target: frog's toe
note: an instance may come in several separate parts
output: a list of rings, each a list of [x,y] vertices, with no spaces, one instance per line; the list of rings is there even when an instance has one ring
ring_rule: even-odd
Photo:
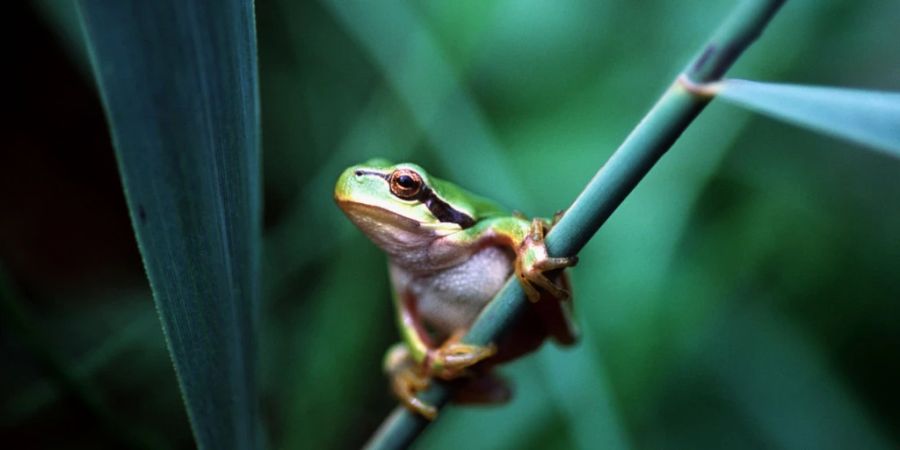
[[[488,358],[496,353],[496,349],[494,345],[486,346],[480,346],[458,343],[449,343],[435,350],[431,355],[431,370],[434,375],[446,380],[457,378],[465,373],[466,369]]]
[[[391,387],[394,394],[403,405],[410,410],[432,420],[437,416],[437,409],[415,396],[427,388],[430,380],[419,368],[412,358],[405,344],[399,343],[390,348],[384,360],[384,367],[390,378]]]
[[[541,294],[534,285],[532,278],[527,275],[525,271],[517,267],[516,270],[516,275],[518,278],[521,286],[530,302],[534,303],[540,300]]]
[[[486,346],[478,346],[459,342],[463,335],[465,330],[460,330],[449,338],[438,348],[430,351],[428,355],[430,374],[446,380],[451,380],[457,378],[466,373],[466,369],[488,358],[496,353],[496,348],[493,344]]]
[[[549,271],[558,270],[577,265],[577,256],[567,257],[550,257],[547,252],[544,236],[546,224],[540,219],[534,219],[529,233],[519,250],[516,265],[516,274],[530,302],[538,302],[541,297],[540,289],[548,293],[555,298],[562,300],[569,297],[569,292],[552,281],[544,274]]]
[[[578,261],[578,256],[572,256],[570,257],[549,257],[535,263],[535,267],[541,272],[543,272],[571,267],[576,265]]]
[[[398,372],[391,374],[391,384],[394,394],[403,405],[410,410],[421,415],[429,420],[433,420],[437,415],[437,410],[434,406],[427,403],[415,396],[428,386],[428,379],[417,374],[411,370],[403,370]]]
[[[528,281],[539,287],[551,295],[554,299],[563,300],[569,298],[570,294],[567,290],[559,286],[545,276],[542,272],[538,272],[531,277]],[[536,299],[529,298],[532,302],[540,300],[540,294]]]

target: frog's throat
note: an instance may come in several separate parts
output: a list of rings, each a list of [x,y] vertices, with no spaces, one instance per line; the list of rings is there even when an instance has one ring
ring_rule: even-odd
[[[428,223],[423,223],[411,218],[405,217],[385,208],[360,202],[342,201],[339,205],[355,225],[369,237],[377,245],[389,253],[404,252],[418,249],[426,246],[433,240],[461,230],[458,224],[440,222]]]

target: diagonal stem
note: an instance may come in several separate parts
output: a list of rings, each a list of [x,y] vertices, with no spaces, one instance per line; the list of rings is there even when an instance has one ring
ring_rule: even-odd
[[[711,97],[698,87],[719,79],[749,45],[758,37],[785,0],[746,0],[739,4],[713,36],[594,177],[547,236],[546,241],[550,255],[573,255],[578,253],[626,197],[706,106]],[[484,345],[492,341],[514,322],[527,305],[523,291],[514,276],[510,278],[504,287],[484,309],[463,341],[471,344]],[[431,422],[399,406],[387,418],[366,446],[373,449],[407,448]],[[419,397],[440,408],[449,401],[450,391],[446,385],[436,382]]]

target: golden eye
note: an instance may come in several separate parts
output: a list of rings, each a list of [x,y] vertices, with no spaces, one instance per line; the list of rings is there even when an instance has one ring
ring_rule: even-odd
[[[398,169],[389,174],[388,182],[390,187],[391,193],[399,198],[407,200],[413,199],[419,195],[422,190],[423,184],[421,176],[414,171],[407,169]]]

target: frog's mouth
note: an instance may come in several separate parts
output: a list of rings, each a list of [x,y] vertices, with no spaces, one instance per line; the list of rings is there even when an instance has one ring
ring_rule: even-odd
[[[408,217],[386,208],[352,200],[342,200],[337,203],[354,224],[369,235],[395,235],[399,240],[420,242],[456,232],[462,229],[458,224],[450,222],[424,222]]]
[[[460,230],[458,225],[452,223],[453,229],[449,229],[448,224],[437,223],[433,224],[420,222],[384,208],[354,201],[338,202],[341,208],[358,228],[362,231],[377,245],[391,255],[404,254],[416,251],[426,247],[434,240]]]
[[[357,215],[374,217],[384,222],[407,222],[400,225],[406,228],[421,228],[435,230],[449,230],[458,231],[472,225],[475,221],[463,213],[456,210],[432,194],[428,200],[419,204],[427,208],[436,221],[424,221],[424,216],[417,220],[401,213],[381,206],[377,206],[367,202],[336,195],[335,199],[338,205],[351,217]]]
[[[373,205],[358,201],[339,199],[337,203],[353,222],[362,228],[361,223],[365,223],[367,228],[371,225],[377,226],[377,224],[388,225],[400,228],[412,230],[419,228],[420,222],[383,207]]]

